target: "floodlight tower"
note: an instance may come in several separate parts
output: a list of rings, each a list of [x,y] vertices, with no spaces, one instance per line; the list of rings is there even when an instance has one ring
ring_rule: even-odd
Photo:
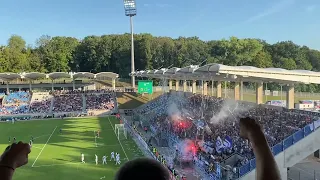
[[[135,70],[134,61],[134,44],[133,27],[133,16],[135,16],[137,12],[136,11],[136,5],[135,0],[124,0],[125,15],[130,17],[130,21],[131,37],[131,72],[132,74]],[[135,76],[133,75],[131,76],[132,88],[135,88]]]

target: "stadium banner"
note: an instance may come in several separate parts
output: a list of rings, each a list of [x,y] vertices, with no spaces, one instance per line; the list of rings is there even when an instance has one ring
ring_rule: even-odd
[[[314,100],[303,100],[299,101],[300,103],[301,104],[314,104]]]

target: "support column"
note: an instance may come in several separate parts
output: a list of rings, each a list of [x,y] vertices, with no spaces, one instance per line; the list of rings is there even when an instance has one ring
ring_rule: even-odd
[[[114,91],[116,88],[116,86],[115,79],[112,79],[112,87]]]
[[[201,89],[201,93],[203,96],[204,92],[204,82],[205,81],[201,80],[201,87],[200,85]]]
[[[262,104],[263,102],[263,82],[259,82],[257,83],[256,84],[256,103],[258,104]]]
[[[176,80],[175,83],[175,90],[178,91],[180,90],[179,87],[180,80]]]
[[[51,88],[53,92],[54,90],[54,84],[53,86],[54,81],[52,79]]]
[[[187,81],[185,79],[183,82],[183,92],[187,92]]]
[[[243,81],[240,81],[240,100],[243,101]]]
[[[212,79],[211,84],[211,96],[215,96],[213,95],[214,91],[214,81]]]
[[[235,101],[240,100],[240,83],[239,82],[235,82],[234,91],[234,100],[237,100]]]
[[[227,96],[227,81],[224,81],[224,97],[226,100]]]
[[[10,93],[9,88],[9,83],[7,81],[6,84],[7,94]]]
[[[30,93],[32,90],[32,84],[31,86],[32,82],[30,79],[29,84],[29,89]]]
[[[216,93],[216,97],[220,98],[222,96],[221,85],[221,81],[218,81],[217,84],[217,88],[216,86],[217,92]]]
[[[169,91],[172,90],[172,81],[173,80],[169,79]]]
[[[288,88],[286,94],[287,92],[286,96],[287,98],[286,100],[286,104],[288,109],[293,109],[294,107],[294,86],[295,85],[291,84],[288,86],[286,87]]]
[[[73,82],[73,90],[75,90],[75,80],[74,78],[72,84]]]
[[[203,95],[207,96],[208,94],[208,83],[206,80],[203,84]]]
[[[196,86],[196,80],[193,80],[192,83],[192,93],[195,94],[196,94],[197,91]]]

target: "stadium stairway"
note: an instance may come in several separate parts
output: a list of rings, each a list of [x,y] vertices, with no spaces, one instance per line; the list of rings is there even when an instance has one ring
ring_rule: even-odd
[[[86,104],[86,98],[84,94],[82,94],[82,100],[83,104],[82,108],[82,112],[85,112],[86,110],[87,105]]]
[[[287,168],[293,166],[309,156],[311,154],[320,149],[320,128],[317,128],[309,134],[297,142],[293,144],[289,147],[285,149],[281,152],[275,156],[275,159],[279,168],[281,175],[281,179],[286,180],[287,178]],[[244,180],[249,180],[256,179],[256,169],[254,169],[248,173],[239,179]]]

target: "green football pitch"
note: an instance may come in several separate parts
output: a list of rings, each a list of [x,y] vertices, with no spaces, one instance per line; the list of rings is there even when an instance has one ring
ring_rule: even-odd
[[[34,180],[68,180],[72,179],[79,180],[86,180],[90,179],[97,180],[102,179],[109,180],[113,179],[120,166],[116,165],[114,161],[110,161],[110,155],[112,151],[120,153],[121,164],[135,158],[144,156],[133,140],[127,134],[128,139],[122,138],[118,139],[114,129],[119,122],[115,117],[90,118],[67,119],[20,121],[14,124],[7,122],[0,123],[0,151],[4,150],[9,143],[9,138],[16,137],[17,141],[29,142],[33,135],[34,141],[29,158],[29,163],[23,167],[17,169],[14,175],[14,180],[25,180],[26,178]],[[107,165],[102,165],[102,156],[107,155]],[[95,139],[94,131],[100,130],[100,138]],[[85,154],[85,164],[81,163],[81,153]],[[99,161],[98,165],[95,164],[95,154],[98,155]],[[59,132],[62,128],[62,133]]]

